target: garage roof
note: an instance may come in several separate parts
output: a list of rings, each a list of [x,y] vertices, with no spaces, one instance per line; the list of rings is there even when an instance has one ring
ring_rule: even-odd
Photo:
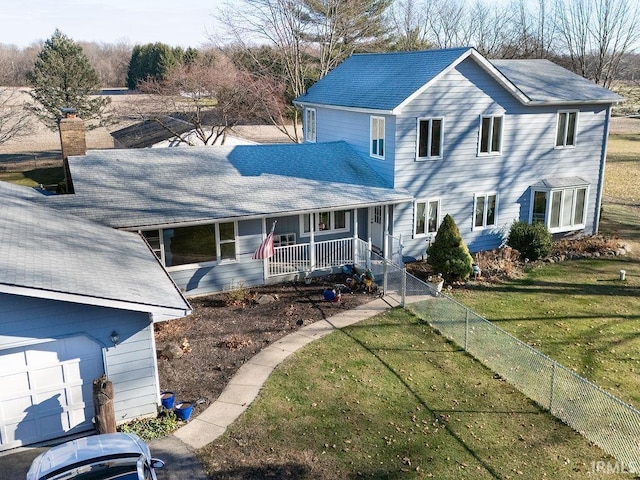
[[[3,213],[0,217],[0,292],[151,313],[155,321],[186,316],[192,309],[146,244],[137,234],[119,231],[98,225],[36,203],[43,196],[31,189],[0,182],[0,203],[3,207]]]

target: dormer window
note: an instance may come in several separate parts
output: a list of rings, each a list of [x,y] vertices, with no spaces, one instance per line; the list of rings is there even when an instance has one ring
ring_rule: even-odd
[[[371,116],[371,149],[370,154],[372,157],[384,159],[385,125],[385,121],[384,117],[379,117]]]

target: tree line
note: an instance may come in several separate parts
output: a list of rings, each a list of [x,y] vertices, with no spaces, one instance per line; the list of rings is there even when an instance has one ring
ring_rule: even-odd
[[[288,130],[287,124],[297,125],[299,113],[291,101],[353,53],[415,50],[472,46],[489,58],[547,58],[605,87],[611,87],[614,80],[625,79],[637,82],[640,77],[640,57],[633,52],[640,39],[639,0],[506,0],[499,2],[488,0],[233,0],[217,12],[218,27],[208,48],[176,48],[160,43],[133,46],[75,42],[58,31],[40,47],[35,45],[22,49],[0,44],[0,85],[32,86],[31,95],[35,102],[29,107],[41,120],[53,128],[63,106],[76,108],[86,120],[104,121],[103,115],[107,101],[86,97],[102,86],[125,86],[155,95],[155,100],[138,111],[141,119],[152,118],[159,122],[168,114],[193,124],[200,142],[209,144],[223,137],[230,126],[247,121],[274,123],[296,141],[296,130]],[[0,114],[0,142],[10,123]],[[8,114],[7,102],[0,102],[0,113]]]

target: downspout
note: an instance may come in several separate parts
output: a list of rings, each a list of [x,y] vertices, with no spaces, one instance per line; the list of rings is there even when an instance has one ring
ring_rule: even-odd
[[[596,208],[594,219],[594,229],[592,233],[594,234],[598,233],[601,214],[603,192],[604,186],[604,180],[607,149],[611,111],[612,107],[610,104],[607,108],[605,123],[602,154],[600,163],[599,180],[597,189]]]

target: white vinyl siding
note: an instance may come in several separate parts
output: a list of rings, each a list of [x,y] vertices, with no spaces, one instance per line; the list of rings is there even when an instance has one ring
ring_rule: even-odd
[[[384,117],[379,117],[371,116],[371,130],[370,145],[371,145],[370,156],[377,158],[384,159],[385,153],[385,121]]]
[[[414,236],[424,236],[436,233],[440,223],[440,199],[432,199],[430,200],[416,202],[414,207],[415,215]]]
[[[442,157],[443,131],[443,118],[419,118],[417,128],[418,135],[417,156],[417,160],[433,159]]]
[[[316,142],[316,110],[312,108],[305,108],[305,139],[307,142],[314,143]]]
[[[493,193],[489,194],[485,194],[475,195],[474,202],[474,208],[473,229],[480,229],[490,227],[495,227],[497,223],[497,194]]]
[[[578,111],[558,111],[557,123],[556,146],[557,148],[572,147],[576,145],[578,115]]]
[[[482,116],[480,120],[479,145],[479,155],[495,155],[500,154],[502,150],[503,116]]]

